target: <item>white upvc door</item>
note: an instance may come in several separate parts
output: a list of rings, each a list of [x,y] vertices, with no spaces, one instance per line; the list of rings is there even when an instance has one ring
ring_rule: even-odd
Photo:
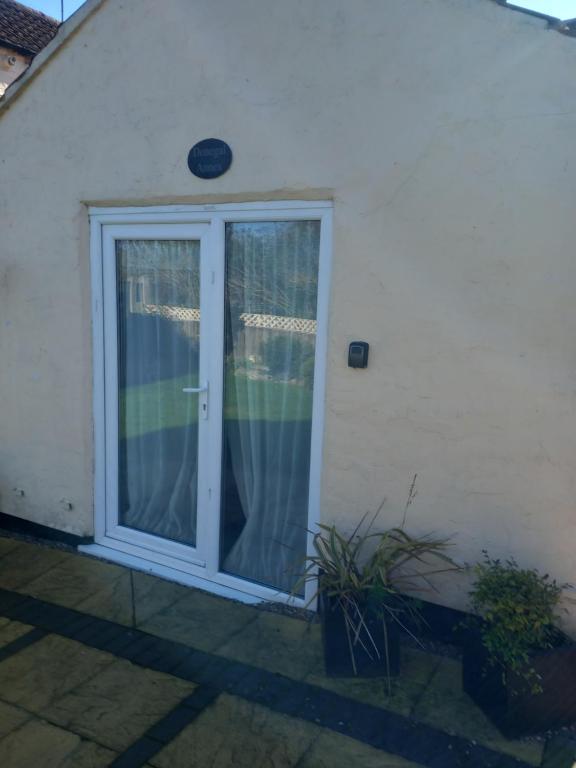
[[[86,552],[248,602],[277,600],[305,606],[314,594],[312,583],[291,593],[306,553],[311,553],[311,530],[319,519],[331,237],[331,205],[325,202],[91,209],[91,236],[94,338],[95,542]]]
[[[154,557],[206,568],[211,529],[217,519],[216,501],[210,487],[213,425],[219,416],[211,401],[214,391],[213,351],[222,347],[210,317],[215,301],[215,265],[211,259],[210,228],[207,224],[153,224],[103,225],[102,230],[102,264],[104,303],[106,442],[106,466],[105,537],[150,552]]]

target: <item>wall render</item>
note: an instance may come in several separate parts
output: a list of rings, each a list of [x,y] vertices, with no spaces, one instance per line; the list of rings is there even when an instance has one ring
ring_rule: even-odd
[[[418,498],[408,513],[411,529],[454,534],[454,554],[463,561],[476,561],[482,548],[552,572],[559,580],[576,581],[576,322],[573,200],[576,192],[574,41],[547,30],[543,23],[480,0],[414,0],[409,4],[359,0],[278,1],[168,0],[159,18],[152,0],[108,0],[0,117],[0,388],[0,509],[83,536],[92,532],[91,323],[87,204],[139,204],[267,199],[334,199],[335,222],[322,505],[322,517],[348,527],[386,496],[382,526],[399,522],[412,476],[418,472]],[[228,174],[210,183],[193,178],[186,167],[186,153],[195,141],[214,134],[230,142],[236,159]],[[346,347],[354,337],[371,342],[371,366],[363,372],[346,368]],[[441,599],[462,604],[461,586],[451,581]]]

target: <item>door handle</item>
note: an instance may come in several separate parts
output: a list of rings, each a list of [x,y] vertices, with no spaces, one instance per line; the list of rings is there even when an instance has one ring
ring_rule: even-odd
[[[182,392],[187,393],[192,393],[196,394],[198,393],[207,392],[208,390],[208,383],[206,383],[206,384],[200,387],[194,388],[190,387],[186,387],[182,389]]]
[[[201,418],[204,419],[208,419],[208,393],[209,385],[207,381],[202,386],[198,387],[186,387],[182,388],[183,393],[190,394],[200,394],[201,396],[199,402]]]

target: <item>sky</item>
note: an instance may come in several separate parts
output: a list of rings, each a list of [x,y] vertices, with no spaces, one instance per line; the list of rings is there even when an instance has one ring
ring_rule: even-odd
[[[61,20],[61,0],[18,0],[19,2],[42,12],[58,20]],[[83,4],[83,0],[64,0],[64,18],[69,17],[79,6]]]
[[[576,0],[508,0],[512,4],[516,4],[555,17],[563,19],[569,19],[576,18]],[[59,20],[61,12],[61,0],[19,0],[24,4],[41,11]],[[83,0],[64,0],[64,18],[68,17],[82,4]]]
[[[509,4],[514,4],[534,10],[544,14],[562,19],[571,19],[576,18],[576,0],[509,0]]]

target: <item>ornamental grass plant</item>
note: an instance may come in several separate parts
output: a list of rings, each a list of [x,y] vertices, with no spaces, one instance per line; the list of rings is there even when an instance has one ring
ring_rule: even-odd
[[[438,574],[459,569],[446,551],[450,545],[449,539],[428,535],[414,536],[405,530],[406,512],[415,497],[415,476],[410,491],[401,526],[375,532],[374,525],[384,506],[384,500],[369,520],[367,512],[350,534],[344,534],[334,525],[320,524],[313,536],[314,554],[307,557],[305,570],[295,589],[301,588],[303,582],[316,581],[316,589],[310,601],[320,598],[321,605],[335,604],[343,614],[353,674],[358,674],[357,654],[360,650],[371,659],[377,660],[389,658],[388,641],[380,648],[368,624],[368,615],[377,615],[382,624],[385,640],[391,624],[414,637],[413,628],[420,620],[420,614],[414,600],[408,598],[407,593],[428,586],[433,588],[432,578]]]

